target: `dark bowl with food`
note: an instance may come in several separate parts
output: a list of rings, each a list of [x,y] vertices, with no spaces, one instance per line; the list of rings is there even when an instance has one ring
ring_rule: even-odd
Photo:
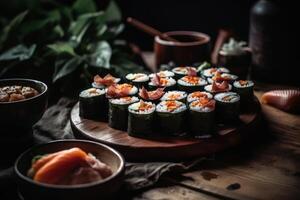
[[[12,130],[17,129],[21,130],[30,129],[42,116],[47,106],[47,92],[48,90],[47,85],[40,81],[29,79],[24,79],[16,78],[14,79],[4,79],[0,80],[0,112],[1,130]]]
[[[16,176],[19,194],[24,199],[36,200],[45,199],[57,200],[64,199],[80,200],[85,199],[91,200],[108,199],[112,199],[117,192],[121,187],[124,174],[124,159],[117,151],[105,145],[94,142],[82,140],[60,140],[36,146],[26,151],[18,157],[15,163],[14,169]],[[78,161],[80,156],[73,153],[80,150],[87,153],[102,163],[100,166],[104,165],[110,169],[110,174],[104,178],[99,177],[99,178],[92,181],[87,177],[94,178],[94,173],[85,173],[84,170],[87,166],[83,166],[83,162]],[[41,167],[36,172],[33,178],[29,176],[33,169],[37,169],[37,166]],[[36,161],[32,161],[39,155],[45,155]],[[96,169],[96,165],[94,164],[88,167],[95,167],[92,169]],[[50,159],[48,158],[54,155],[56,156]],[[72,164],[73,168],[69,168]],[[79,172],[81,172],[81,178]]]

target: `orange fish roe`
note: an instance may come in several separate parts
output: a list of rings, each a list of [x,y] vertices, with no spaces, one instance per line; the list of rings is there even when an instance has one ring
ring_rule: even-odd
[[[140,111],[144,111],[148,110],[152,108],[152,104],[145,103],[145,102],[141,100],[140,102],[139,109]]]
[[[124,90],[131,89],[133,86],[129,84],[125,83],[123,84],[121,84],[117,85],[117,89],[121,91]]]
[[[186,76],[181,79],[186,82],[194,85],[198,84],[198,83],[200,79],[200,77],[192,76]]]
[[[203,98],[201,97],[207,98],[208,97],[207,94],[203,93],[204,92],[196,91],[198,92],[193,92],[191,95],[192,98]]]
[[[177,101],[166,101],[167,110],[171,112],[175,110],[181,106],[175,102]]]
[[[162,86],[166,86],[168,82],[169,81],[165,78],[161,77],[159,81],[160,81],[160,85]]]
[[[180,98],[181,94],[177,93],[172,93],[174,94],[170,94],[168,97],[168,100],[176,100]]]
[[[214,100],[211,100],[207,98],[203,98],[192,102],[191,105],[193,107],[197,107],[195,106],[200,107],[212,107],[213,109],[214,105],[215,107]]]

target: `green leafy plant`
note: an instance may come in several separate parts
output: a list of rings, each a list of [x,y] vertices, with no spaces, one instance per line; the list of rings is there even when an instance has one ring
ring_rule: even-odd
[[[123,31],[125,25],[121,23],[122,16],[120,10],[114,1],[111,1],[106,10],[99,10],[93,0],[77,0],[71,5],[65,5],[53,0],[48,0],[46,6],[38,1],[34,3],[35,7],[18,15],[6,24],[0,32],[0,77],[4,77],[10,71],[17,69],[21,71],[24,65],[37,68],[41,71],[49,71],[53,83],[59,85],[61,90],[69,90],[73,86],[71,82],[81,82],[87,85],[95,73],[105,73],[109,72],[122,77],[129,72],[145,71],[142,67],[133,62],[133,58],[129,47],[126,42],[118,39],[119,34]],[[52,6],[52,10],[47,8]]]

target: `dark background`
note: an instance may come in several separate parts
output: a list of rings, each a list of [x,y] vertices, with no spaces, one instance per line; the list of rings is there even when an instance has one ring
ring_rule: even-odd
[[[251,7],[257,0],[159,0],[116,0],[122,11],[124,20],[129,16],[139,19],[139,20],[156,28],[163,32],[167,31],[182,30],[190,30],[203,32],[209,34],[212,38],[214,40],[220,28],[228,28],[234,31],[237,38],[248,41],[249,18],[249,14]],[[144,50],[152,50],[153,38],[132,27],[127,26],[122,36],[132,42],[136,43]],[[26,9],[26,2],[30,0],[10,0],[8,1],[0,0],[0,15],[10,17]],[[109,0],[95,0],[100,7],[105,7],[105,6]],[[74,2],[71,0],[61,0],[67,3]]]

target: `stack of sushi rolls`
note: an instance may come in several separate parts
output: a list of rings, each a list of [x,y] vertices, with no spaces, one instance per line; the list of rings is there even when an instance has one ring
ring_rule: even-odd
[[[254,87],[254,83],[252,81],[248,80],[238,80],[240,81],[235,81],[233,84],[233,90],[240,95],[241,101],[241,106],[244,110],[250,102],[251,103],[252,103],[254,95],[253,89]]]
[[[119,130],[125,131],[127,130],[128,114],[128,106],[132,104],[139,101],[139,100],[137,97],[133,96],[134,97],[126,96],[128,97],[124,97],[112,99],[109,100],[109,115],[108,113],[109,119],[109,126],[112,128]]]
[[[205,85],[207,85],[207,81],[204,79],[200,77],[196,76],[184,76],[177,81],[178,85],[178,89],[186,92],[189,93],[196,91],[203,90]]]
[[[240,97],[237,93],[233,92],[223,92],[225,93],[220,93],[215,95],[214,98],[216,102],[216,108],[217,116],[220,122],[224,122],[233,123],[237,122],[239,120],[240,106]]]
[[[213,95],[207,92],[201,91],[195,91],[197,92],[190,93],[187,97],[187,102],[188,104],[192,102],[193,101],[199,100],[203,98],[212,99],[213,97]]]
[[[126,75],[126,78],[127,82],[128,82],[133,85],[139,88],[146,87],[147,87],[149,80],[149,76],[147,74],[141,73],[130,73]]]
[[[105,89],[90,88],[85,90],[84,90],[80,93],[79,98],[79,115],[84,118],[89,119],[93,119],[97,120],[106,121],[107,120],[108,106],[108,102],[107,102]]]
[[[160,77],[165,78],[165,77],[169,77],[174,78],[175,75],[174,72],[168,70],[164,70],[162,71],[158,71],[160,72],[150,74],[149,77],[152,78],[157,75]]]
[[[215,100],[207,98],[204,97],[197,100],[193,101],[189,104],[188,127],[188,133],[192,135],[197,138],[207,138],[212,136],[215,118]]]
[[[195,71],[197,74],[197,69],[194,67],[184,66],[186,67],[182,66],[180,67],[176,67],[172,69],[172,71],[175,75],[175,79],[177,80],[185,76],[189,75],[190,70],[191,71]]]
[[[161,77],[157,75],[155,75],[148,84],[149,89],[156,90],[154,89],[161,88],[165,88],[165,91],[168,91],[176,89],[176,80],[171,77]]]
[[[155,104],[154,104],[150,102],[146,102],[142,100],[138,102],[130,105],[128,108],[129,115],[128,120],[128,127],[127,131],[130,136],[135,136],[137,137],[142,136],[140,137],[146,136],[150,136],[153,132],[154,125],[155,121]]]
[[[113,77],[112,75],[108,74],[107,75],[103,77],[103,78],[98,75],[94,76],[94,82],[92,83],[92,87],[100,89],[103,89],[108,87],[114,84],[116,84],[120,82],[122,80],[119,78]]]
[[[185,131],[186,114],[187,108],[185,104],[179,101],[161,101],[156,107],[156,116],[157,130],[158,130],[164,135],[179,135]]]
[[[169,91],[164,94],[161,98],[161,101],[173,101],[175,100],[180,101],[184,103],[186,103],[186,101],[187,93],[183,91],[179,91],[175,90],[173,91]]]

